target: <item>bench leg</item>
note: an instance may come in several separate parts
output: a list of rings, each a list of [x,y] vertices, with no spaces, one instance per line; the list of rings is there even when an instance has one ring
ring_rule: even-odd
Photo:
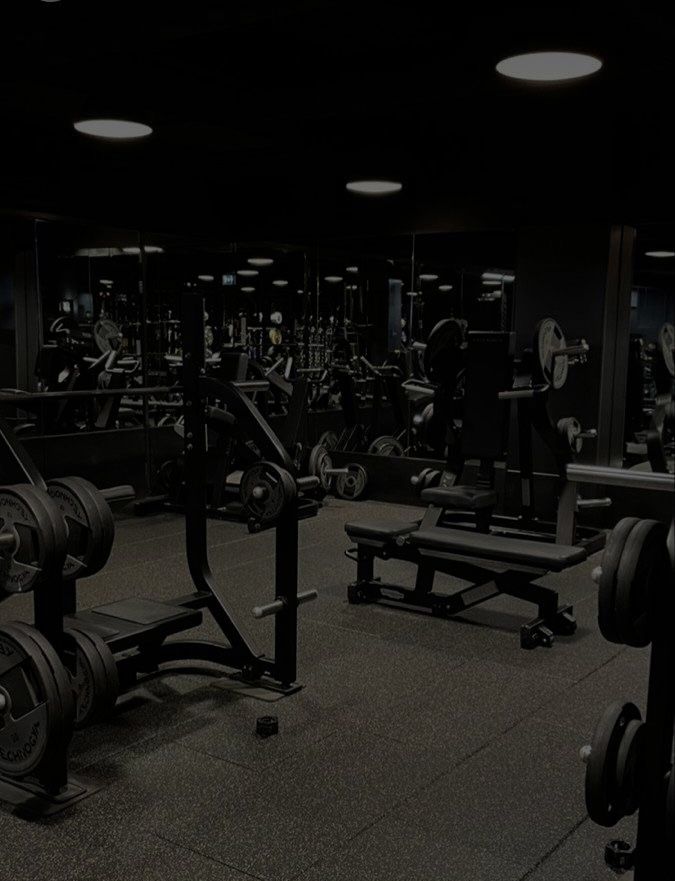
[[[551,648],[556,634],[563,635],[572,635],[576,630],[577,626],[572,606],[558,606],[558,593],[550,588],[528,582],[519,581],[511,578],[500,584],[502,592],[514,597],[537,605],[539,616],[521,627],[521,647],[528,649],[533,649],[541,645]]]

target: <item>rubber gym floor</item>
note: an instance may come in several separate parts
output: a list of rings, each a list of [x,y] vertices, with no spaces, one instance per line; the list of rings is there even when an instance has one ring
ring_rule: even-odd
[[[580,628],[574,638],[559,638],[552,649],[520,650],[517,630],[533,608],[502,597],[451,622],[374,606],[348,606],[345,589],[356,567],[346,556],[345,520],[376,518],[409,519],[417,510],[370,502],[353,503],[331,500],[316,518],[300,523],[301,589],[319,588],[319,600],[300,609],[300,694],[267,704],[214,687],[214,678],[178,675],[151,681],[123,698],[112,721],[74,735],[72,771],[102,788],[57,818],[35,824],[0,812],[0,881],[39,879],[184,879],[188,881],[355,881],[493,881],[594,881],[608,876],[603,864],[603,845],[612,837],[634,838],[631,820],[613,830],[597,829],[585,815],[580,747],[589,740],[599,714],[611,700],[632,700],[645,707],[648,653],[609,644],[597,633],[595,585],[589,577],[597,557],[566,573],[546,577],[575,608]],[[189,590],[181,517],[163,514],[150,519],[119,519],[113,556],[104,571],[79,585],[83,606],[137,595],[167,600]],[[210,523],[211,563],[227,601],[250,623],[252,605],[272,597],[274,532],[251,536],[241,524]],[[263,741],[254,735],[256,717],[270,713],[279,715],[280,735]],[[30,602],[24,597],[0,605],[0,620],[30,619]],[[271,648],[271,619],[251,624],[263,647]],[[412,567],[389,562],[389,580],[412,579]],[[210,623],[202,635],[216,635]]]

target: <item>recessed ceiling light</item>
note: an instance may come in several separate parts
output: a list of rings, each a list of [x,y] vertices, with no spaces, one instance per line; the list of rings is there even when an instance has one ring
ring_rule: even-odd
[[[304,295],[304,293],[305,293],[303,289],[298,289],[297,292],[298,295]]]
[[[449,284],[441,284],[443,285],[439,285],[439,291],[443,291],[444,292],[449,291],[453,289],[453,285]]]
[[[198,280],[207,282],[211,282],[214,281],[214,275],[202,274],[198,276]]]
[[[352,274],[356,274],[360,271],[359,270],[358,266],[347,266],[346,268],[346,272]]]
[[[437,281],[439,276],[436,274],[432,274],[428,273],[426,274],[420,274],[419,278],[420,278],[421,281]]]
[[[153,131],[151,127],[142,123],[124,120],[112,119],[88,119],[75,122],[74,127],[78,132],[88,135],[101,138],[121,140],[137,139],[149,136]]]
[[[109,279],[100,279],[100,283],[103,285],[110,286],[114,284],[113,280]]]
[[[283,279],[277,279],[272,282],[273,285],[277,287],[284,287],[288,285],[288,281]]]
[[[255,287],[249,286],[243,286],[241,289],[242,292],[250,293],[255,291]]]
[[[253,277],[259,275],[258,270],[254,269],[237,269],[237,275],[245,277]]]
[[[482,284],[485,286],[497,287],[501,286],[501,281],[497,280],[487,279],[483,279]]]
[[[396,181],[371,179],[349,181],[345,186],[348,191],[362,195],[373,196],[381,196],[394,194],[402,191],[402,183]]]
[[[272,258],[260,257],[253,257],[246,260],[250,265],[258,267],[266,267],[272,265],[274,261]]]
[[[675,251],[665,250],[654,250],[645,252],[645,256],[656,258],[670,258],[675,257]]]
[[[81,248],[76,250],[75,255],[77,257],[109,257],[119,255],[123,252],[118,247],[94,247],[92,248]]]
[[[533,52],[512,56],[501,60],[496,66],[496,70],[501,74],[511,78],[536,82],[554,82],[577,79],[594,74],[602,68],[602,61],[596,57],[582,53],[568,52]]]
[[[327,276],[325,277],[325,281],[329,283],[338,283],[343,281],[343,278],[340,276],[334,276],[330,275],[332,276]]]
[[[143,248],[146,254],[157,253],[163,253],[164,249],[159,246],[147,245]],[[136,246],[130,246],[129,247],[125,247],[121,250],[126,254],[133,255],[139,255],[141,251],[140,247]]]

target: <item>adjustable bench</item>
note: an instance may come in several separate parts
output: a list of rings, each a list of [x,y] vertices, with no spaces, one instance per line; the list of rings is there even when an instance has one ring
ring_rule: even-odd
[[[470,487],[425,489],[422,499],[431,503],[422,521],[392,521],[354,522],[345,524],[346,533],[356,545],[357,579],[347,590],[350,603],[380,602],[389,605],[428,611],[437,616],[451,617],[501,594],[506,594],[537,605],[538,616],[521,627],[521,647],[529,649],[542,645],[551,647],[555,634],[570,635],[576,631],[572,606],[559,606],[557,591],[532,583],[550,571],[562,571],[583,561],[588,555],[584,547],[560,545],[548,541],[499,535],[480,530],[486,528],[479,512],[493,506],[494,493],[480,491],[466,492]],[[415,589],[380,582],[373,571],[375,558],[404,560],[418,565]],[[437,571],[471,582],[469,586],[449,594],[433,592],[433,584]],[[443,526],[443,515],[447,510],[465,507],[476,514],[475,523],[462,528]]]

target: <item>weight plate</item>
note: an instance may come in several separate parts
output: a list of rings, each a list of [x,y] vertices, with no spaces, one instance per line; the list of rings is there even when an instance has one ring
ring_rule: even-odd
[[[642,720],[638,707],[631,703],[622,705],[617,703],[611,705],[604,713],[595,731],[592,743],[590,756],[586,768],[585,791],[587,809],[591,819],[599,825],[607,827],[613,826],[623,817],[626,804],[632,801],[635,795],[621,790],[622,781],[617,774],[619,753],[626,754],[626,744],[622,751],[622,744],[630,722]]]
[[[538,323],[535,330],[534,343],[535,360],[537,361],[540,372],[540,378],[548,385],[557,390],[563,387],[567,379],[569,367],[569,361],[568,356],[553,357],[556,351],[566,347],[566,341],[559,324],[553,318],[546,318]]]
[[[4,707],[0,713],[0,773],[10,777],[22,777],[35,772],[54,750],[66,745],[72,732],[72,717],[67,714],[72,708],[72,695],[65,670],[52,647],[34,628],[17,624],[7,624],[0,627],[0,693],[4,699]]]
[[[352,463],[347,466],[348,470],[348,474],[341,474],[337,477],[335,489],[338,496],[346,500],[356,501],[364,495],[368,481],[368,476],[366,471],[361,465]]]
[[[661,327],[658,337],[658,342],[662,356],[668,372],[671,376],[675,376],[675,360],[673,352],[675,345],[675,327],[671,323],[666,323]]]
[[[430,380],[446,384],[453,378],[459,367],[459,354],[463,340],[463,333],[462,326],[454,319],[443,319],[434,326],[429,334],[424,352],[424,366],[426,375]]]
[[[111,552],[114,539],[114,522],[109,505],[93,484],[79,477],[70,477],[49,481],[48,492],[57,505],[68,528],[68,552],[63,572],[64,579],[69,579],[90,576],[101,570],[108,560]]]
[[[559,420],[557,423],[557,431],[565,443],[567,443],[571,451],[575,454],[580,453],[584,442],[580,436],[582,430],[579,421],[573,417],[568,417]]]
[[[76,629],[67,629],[64,635],[64,660],[72,678],[76,696],[75,728],[82,728],[99,719],[104,719],[112,712],[119,694],[119,681],[117,667],[110,649],[102,638],[95,633]]]
[[[44,492],[28,484],[20,484],[0,488],[0,534],[13,536],[14,546],[11,550],[3,550],[6,574],[0,586],[6,593],[23,593],[33,590],[35,586],[59,571],[63,565],[67,539],[66,527],[55,505]]]
[[[296,495],[296,485],[291,475],[284,469],[272,463],[263,461],[247,469],[242,476],[240,487],[240,499],[249,518],[263,525],[269,524],[277,520]]]
[[[326,431],[318,438],[318,445],[322,446],[329,451],[336,449],[338,442],[338,437],[336,433],[332,431]]]
[[[622,551],[617,571],[615,597],[615,617],[617,632],[623,644],[637,648],[649,646],[652,631],[655,593],[668,582],[669,572],[666,548],[666,530],[664,525],[655,520],[640,520],[633,528],[627,538]]]
[[[333,468],[332,459],[327,449],[318,443],[311,450],[308,462],[308,472],[309,476],[318,477],[322,488],[325,492],[329,491],[332,481],[332,476],[326,472]]]
[[[630,816],[635,813],[639,805],[641,764],[644,756],[646,727],[642,721],[632,720],[627,724],[624,735],[620,743],[617,758],[617,791],[621,793],[622,801],[620,809],[623,816]]]
[[[122,334],[118,326],[110,319],[105,318],[98,320],[94,327],[94,339],[99,350],[103,354],[110,352],[113,348],[115,349],[119,348],[122,338]]]
[[[404,455],[404,450],[403,446],[398,439],[392,436],[382,436],[375,439],[368,449],[368,453],[377,455],[388,456],[400,456]]]
[[[632,529],[639,522],[638,518],[624,518],[614,527],[607,540],[601,562],[601,574],[599,582],[598,601],[598,623],[600,631],[604,638],[613,643],[622,644],[620,635],[616,622],[616,612],[615,601],[617,573],[624,545]]]

